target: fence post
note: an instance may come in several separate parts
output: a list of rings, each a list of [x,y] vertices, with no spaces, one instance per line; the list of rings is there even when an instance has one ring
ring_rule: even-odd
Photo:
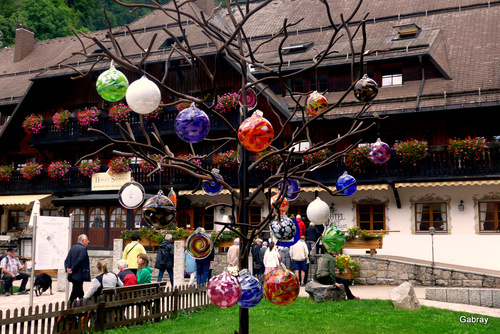
[[[179,305],[179,291],[178,287],[175,287],[173,295],[174,301],[173,309],[173,313],[174,317],[177,317]]]
[[[106,316],[106,311],[105,304],[106,304],[104,296],[102,295],[100,296],[99,296],[97,312],[96,316],[96,320],[97,330],[100,331],[104,331],[105,322]]]

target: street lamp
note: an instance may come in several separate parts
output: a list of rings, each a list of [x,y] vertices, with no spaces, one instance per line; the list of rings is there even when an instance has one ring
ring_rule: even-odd
[[[432,266],[433,268],[435,264],[434,259],[434,248],[433,237],[435,233],[435,227],[429,227],[429,234],[431,235],[432,245]]]

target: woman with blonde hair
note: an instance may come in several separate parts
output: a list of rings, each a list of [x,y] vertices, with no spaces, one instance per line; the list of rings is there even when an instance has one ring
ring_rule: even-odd
[[[122,287],[123,283],[113,272],[109,272],[106,261],[97,261],[97,269],[98,275],[93,279],[89,290],[85,294],[83,298],[88,299],[93,298],[95,302],[102,291],[103,288],[107,288]]]
[[[149,260],[146,254],[140,253],[142,254],[138,254],[137,259],[138,268],[137,279],[137,284],[143,284],[150,283],[153,281],[151,280],[152,274],[152,269],[149,265]]]

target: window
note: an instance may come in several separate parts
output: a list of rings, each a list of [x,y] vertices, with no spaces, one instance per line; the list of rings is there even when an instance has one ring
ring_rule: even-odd
[[[328,88],[328,76],[326,75],[321,75],[319,76],[314,76],[310,77],[310,90],[321,92],[326,91]]]
[[[480,232],[500,232],[499,217],[500,206],[500,202],[479,202],[479,228]]]
[[[385,230],[385,204],[357,204],[357,225],[360,229],[365,230]]]
[[[177,217],[177,226],[181,228],[191,228],[191,216],[188,212],[184,211],[185,212],[180,212]]]
[[[303,78],[294,78],[292,79],[287,79],[286,82],[287,87],[293,92],[302,92],[304,91],[304,87]],[[290,92],[285,89],[284,90],[285,95],[289,96],[290,94]]]
[[[126,211],[122,208],[116,208],[111,211],[110,220],[110,227],[113,228],[126,228],[127,215]]]
[[[419,232],[426,232],[431,226],[435,228],[436,232],[443,232],[447,231],[447,206],[445,202],[428,202],[424,203],[415,203],[416,231]]]
[[[71,210],[70,211],[70,215],[72,222],[72,228],[79,228],[83,229],[84,228],[85,218],[85,214],[83,210],[79,208],[75,208]]]
[[[105,213],[103,209],[99,208],[95,208],[90,212],[89,219],[89,227],[92,228],[104,228],[105,226]]]
[[[24,227],[24,211],[22,210],[10,210],[9,212],[8,225],[8,231],[21,231]]]
[[[382,86],[384,87],[389,86],[393,86],[402,85],[402,74],[393,74],[391,75],[386,75],[382,76]]]
[[[282,48],[282,53],[284,54],[297,53],[304,52],[309,49],[313,44],[314,46],[314,42],[307,42],[305,43],[293,44],[286,46]]]
[[[261,207],[259,206],[250,206],[249,211],[249,218],[250,224],[255,225],[257,225],[261,223]]]
[[[142,226],[147,226],[147,223],[144,221],[142,213],[142,209],[138,209],[135,214],[134,219],[134,228],[139,228]]]
[[[167,49],[171,49],[172,47],[172,45],[176,44],[176,42],[173,37],[169,37],[159,46],[158,50]],[[182,36],[176,36],[177,40],[182,44],[183,40],[184,42],[184,37]]]
[[[58,214],[57,210],[53,209],[44,209],[41,211],[41,215],[44,216],[50,216],[54,217],[58,216]]]

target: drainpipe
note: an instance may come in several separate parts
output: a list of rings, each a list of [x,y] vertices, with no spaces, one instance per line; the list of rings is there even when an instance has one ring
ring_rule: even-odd
[[[422,56],[418,56],[422,71],[422,78],[420,87],[419,92],[417,96],[416,104],[414,110],[414,111],[418,111],[419,106],[421,97],[421,95],[423,91],[425,80],[425,73]]]

